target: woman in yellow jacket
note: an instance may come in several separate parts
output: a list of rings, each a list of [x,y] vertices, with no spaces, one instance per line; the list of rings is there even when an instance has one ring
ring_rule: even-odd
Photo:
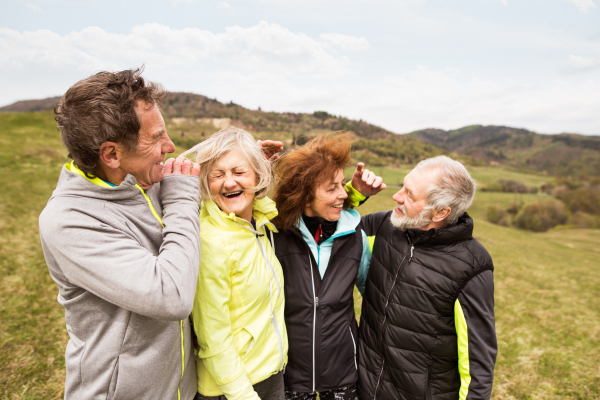
[[[198,384],[197,400],[208,399],[284,399],[283,370],[287,362],[288,345],[284,319],[283,273],[272,246],[271,232],[277,230],[270,220],[277,215],[275,203],[266,196],[272,182],[271,166],[257,143],[250,134],[238,128],[230,127],[218,132],[186,153],[196,153],[196,160],[201,166],[200,180],[201,204],[200,222],[201,232],[201,260],[192,318],[198,342],[196,361]]]

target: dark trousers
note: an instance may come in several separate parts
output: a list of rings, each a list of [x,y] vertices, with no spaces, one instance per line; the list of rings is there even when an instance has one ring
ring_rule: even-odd
[[[252,386],[261,400],[285,400],[285,392],[284,387],[283,372],[281,371],[276,374]],[[197,393],[194,400],[226,400],[225,395],[215,396],[205,396],[199,393]]]
[[[320,400],[358,400],[356,389],[356,385],[351,385],[328,391],[323,391],[319,392],[319,396]],[[316,392],[309,393],[305,392],[296,392],[285,390],[285,396],[286,400],[315,400],[317,396]]]

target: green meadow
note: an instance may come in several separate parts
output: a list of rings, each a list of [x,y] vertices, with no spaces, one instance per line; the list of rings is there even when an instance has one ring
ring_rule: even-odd
[[[514,202],[533,202],[543,195],[478,192],[470,212],[475,220],[475,236],[489,251],[495,262],[496,323],[499,348],[492,399],[600,399],[600,230],[555,229],[544,233],[534,233],[488,223],[485,219],[487,207],[492,204],[507,206]],[[64,321],[64,310],[56,301],[58,290],[48,273],[40,247],[37,219],[56,183],[62,165],[67,159],[51,113],[0,113],[0,256],[0,399],[59,399],[63,397],[65,347],[68,339]],[[529,186],[538,186],[553,179],[549,176],[524,174],[500,167],[467,167],[481,186],[501,178],[519,181]],[[390,196],[398,189],[389,188],[371,199],[358,209],[363,214],[390,209],[395,205]],[[399,186],[410,167],[373,169],[391,186]],[[356,292],[356,311],[360,314],[361,298]]]

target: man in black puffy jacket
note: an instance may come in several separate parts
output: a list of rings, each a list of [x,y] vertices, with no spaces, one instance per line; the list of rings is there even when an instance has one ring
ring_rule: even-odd
[[[358,392],[360,399],[460,400],[489,399],[492,391],[493,373],[497,351],[494,317],[493,278],[493,264],[490,256],[483,246],[472,237],[473,221],[465,211],[472,202],[476,185],[462,164],[447,157],[441,156],[422,161],[405,178],[403,188],[392,197],[398,203],[394,210],[367,215],[361,222],[372,246],[372,260],[367,279],[360,323]]]

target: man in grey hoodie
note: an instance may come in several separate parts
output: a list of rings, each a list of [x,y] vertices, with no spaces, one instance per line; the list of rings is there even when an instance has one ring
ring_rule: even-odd
[[[65,165],[60,175],[57,187],[40,217],[40,233],[43,250],[51,276],[59,287],[58,302],[65,307],[66,328],[70,338],[65,352],[66,366],[65,399],[147,399],[192,400],[196,392],[196,375],[191,332],[188,317],[192,309],[200,257],[198,206],[199,190],[199,166],[183,159],[163,161],[166,153],[174,152],[175,146],[168,137],[159,106],[167,93],[158,85],[143,80],[140,70],[114,73],[101,72],[77,83],[67,91],[55,109],[55,118],[72,162]]]

